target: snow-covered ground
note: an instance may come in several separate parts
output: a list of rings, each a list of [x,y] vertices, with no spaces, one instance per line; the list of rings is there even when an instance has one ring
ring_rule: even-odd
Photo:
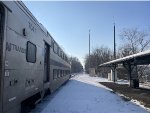
[[[45,98],[42,103],[38,104],[35,109],[30,112],[31,113],[149,113],[149,112],[139,106],[136,105],[131,102],[122,100],[123,99],[119,96],[111,92],[110,89],[109,89],[102,85],[97,82],[106,81],[107,81],[107,79],[96,77],[90,77],[89,75],[85,74],[78,74],[68,81],[69,82],[61,87],[61,88],[51,95]]]

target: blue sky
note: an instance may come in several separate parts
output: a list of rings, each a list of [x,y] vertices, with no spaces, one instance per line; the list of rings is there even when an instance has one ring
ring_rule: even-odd
[[[65,51],[68,55],[74,56],[78,57],[81,62],[83,63],[85,55],[88,54],[88,34],[90,28],[91,32],[91,49],[102,45],[107,46],[112,49],[113,49],[113,24],[115,19],[116,27],[116,39],[117,47],[119,46],[121,41],[119,35],[122,29],[125,28],[134,28],[136,27],[143,30],[149,30],[150,26],[150,2],[133,2],[129,1],[125,2],[120,1],[120,2],[112,2],[104,1],[106,2],[98,1],[89,1],[63,2],[65,1],[60,2],[44,1],[46,2],[40,1],[37,2],[33,1],[24,1],[25,4],[37,19],[40,23],[42,23],[49,32],[53,37]]]

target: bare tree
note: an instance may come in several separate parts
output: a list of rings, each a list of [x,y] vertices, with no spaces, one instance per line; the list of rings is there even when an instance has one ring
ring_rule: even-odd
[[[118,51],[118,55],[119,57],[123,57],[134,54],[140,52],[147,50],[150,46],[150,41],[148,33],[146,31],[142,31],[136,28],[132,28],[134,29],[123,29],[123,30],[120,35],[121,39],[122,37],[123,44],[119,47]],[[148,68],[148,66],[138,66],[138,71],[139,77],[144,76],[145,74],[145,70],[149,69]]]
[[[128,56],[133,54],[131,47],[132,48],[130,45],[131,44],[123,44],[125,45],[121,45],[118,49],[117,59],[118,58]]]
[[[105,75],[109,72],[107,71],[111,71],[107,68],[99,69],[98,66],[103,63],[106,62],[110,61],[112,57],[112,53],[110,49],[106,47],[102,46],[101,47],[97,48],[99,47],[93,49],[91,54],[90,57],[90,66],[91,68],[95,68],[97,74]],[[89,57],[90,56],[86,55],[85,60],[85,69],[88,73],[89,65]]]
[[[74,57],[70,57],[71,67],[71,73],[79,73],[79,72],[83,71],[83,67],[78,58]]]
[[[148,33],[144,31],[141,31],[136,28],[132,29],[123,29],[123,30],[120,35],[120,36],[122,39],[124,44],[120,47],[125,50],[121,50],[123,51],[125,51],[123,52],[128,51],[129,56],[130,54],[134,54],[140,52],[141,52],[148,49],[149,48],[150,40],[149,38],[148,40]]]

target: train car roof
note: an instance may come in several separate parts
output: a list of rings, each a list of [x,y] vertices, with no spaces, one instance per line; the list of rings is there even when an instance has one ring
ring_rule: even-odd
[[[107,62],[99,65],[101,67],[105,66],[103,67],[107,66],[105,67],[109,66],[113,66],[115,64],[128,63],[126,62],[133,64],[131,63],[136,63],[137,65],[141,65],[150,64],[150,50],[149,50],[135,54],[131,55],[121,58]]]

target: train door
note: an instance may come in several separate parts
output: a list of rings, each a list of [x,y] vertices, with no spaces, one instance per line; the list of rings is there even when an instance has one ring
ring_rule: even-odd
[[[2,57],[3,53],[3,42],[4,28],[4,9],[1,5],[0,3],[0,113],[2,112],[2,63],[3,55]]]
[[[50,47],[46,42],[45,45],[45,50],[44,54],[45,52],[44,58],[45,56],[44,61],[44,83],[49,82],[49,78],[50,66]]]

